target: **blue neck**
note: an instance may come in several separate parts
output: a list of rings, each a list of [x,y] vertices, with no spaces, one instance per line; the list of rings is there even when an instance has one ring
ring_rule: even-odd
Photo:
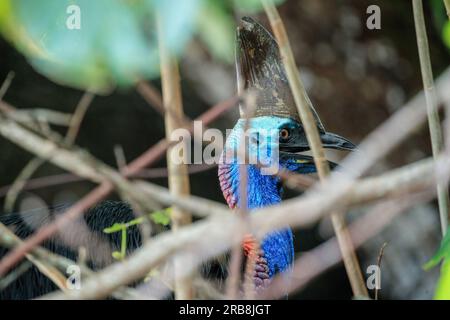
[[[277,204],[281,202],[281,190],[278,177],[261,174],[260,169],[253,165],[248,165],[247,168],[247,208],[250,210]],[[289,228],[272,232],[265,237],[261,243],[261,247],[266,257],[269,269],[269,276],[273,277],[276,273],[285,271],[292,264],[294,256],[293,239],[293,235],[291,230]],[[240,194],[239,184],[240,178],[239,170],[240,164],[228,164],[226,165],[221,165],[219,169],[219,175],[224,177],[222,186],[225,196],[231,207],[241,207],[239,194]],[[227,192],[231,196],[227,197]],[[230,197],[231,201],[228,201]]]

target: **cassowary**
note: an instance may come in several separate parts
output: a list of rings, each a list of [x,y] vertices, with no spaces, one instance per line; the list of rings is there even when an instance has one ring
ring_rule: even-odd
[[[230,208],[239,208],[241,203],[239,185],[240,178],[238,154],[231,152],[234,156],[226,157],[229,152],[239,149],[242,131],[248,126],[257,131],[276,132],[276,137],[269,144],[275,143],[277,148],[264,149],[266,135],[259,135],[249,143],[248,152],[250,156],[255,155],[260,158],[268,157],[273,162],[273,150],[279,151],[276,164],[283,168],[297,173],[306,174],[316,172],[312,158],[298,153],[310,149],[291,94],[279,53],[277,44],[269,32],[250,18],[244,18],[237,32],[237,47],[236,62],[238,78],[238,86],[240,91],[251,89],[256,97],[255,108],[248,122],[243,118],[239,120],[228,137],[218,172],[221,189]],[[88,265],[95,270],[114,262],[111,252],[121,250],[121,233],[105,234],[103,230],[117,223],[125,223],[133,220],[135,216],[130,206],[122,201],[104,201],[89,210],[76,225],[72,225],[44,243],[43,246],[56,253],[76,261],[78,256],[78,248],[82,246],[88,249]],[[254,274],[254,283],[256,288],[264,288],[273,276],[288,269],[294,258],[292,230],[286,228],[267,235],[258,246],[261,250],[257,252]],[[281,203],[282,195],[281,180],[277,175],[263,173],[263,168],[258,164],[247,164],[247,209],[251,210],[257,208]],[[0,299],[28,299],[37,297],[57,289],[53,283],[38,271],[36,267],[32,266],[5,288],[0,288]],[[26,238],[35,232],[41,226],[54,218],[64,207],[55,211],[49,211],[39,217],[34,211],[18,214],[0,215],[0,222],[7,224],[20,238]],[[353,144],[340,136],[326,132],[318,116],[313,109],[323,145],[328,148],[350,150],[354,148]],[[141,245],[141,237],[137,225],[127,229],[127,249],[130,253]],[[244,255],[248,256],[253,253],[256,243],[250,235],[243,244]],[[0,247],[0,259],[8,250]],[[213,268],[203,268],[210,273],[214,273]]]
[[[241,108],[241,115],[247,114],[250,119],[240,118],[227,140],[222,161],[218,169],[221,188],[229,207],[233,209],[240,207],[240,160],[239,148],[245,128],[250,128],[254,131],[250,137],[247,150],[249,158],[257,159],[261,158],[270,159],[266,164],[273,165],[272,161],[278,161],[279,167],[301,174],[309,174],[316,171],[312,157],[296,153],[309,150],[305,133],[301,124],[280,56],[278,45],[269,32],[251,18],[244,17],[237,31],[236,65],[239,91],[248,90],[255,94],[254,110]],[[267,234],[259,245],[259,249],[255,252],[255,242],[251,236],[247,236],[243,243],[243,250],[245,255],[255,254],[255,269],[253,273],[254,284],[257,289],[263,289],[275,274],[288,270],[294,258],[293,235],[291,229],[287,228]],[[263,172],[261,165],[246,162],[247,179],[246,202],[248,210],[281,203],[282,197],[281,179],[276,175],[271,175]],[[338,135],[326,132],[316,112],[312,109],[324,148],[350,150],[355,147],[350,141]],[[278,157],[274,157],[273,150],[279,150]],[[274,137],[266,132],[274,132],[279,133]]]

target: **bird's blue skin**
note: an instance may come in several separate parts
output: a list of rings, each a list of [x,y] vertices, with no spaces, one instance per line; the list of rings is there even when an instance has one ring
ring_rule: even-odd
[[[250,210],[280,203],[282,199],[282,190],[279,176],[273,175],[264,175],[258,166],[249,164],[247,166],[247,208]],[[276,273],[286,271],[292,263],[294,258],[293,235],[290,228],[269,233],[262,241],[261,246],[267,260],[269,271],[269,278],[273,277]],[[300,125],[295,121],[287,118],[268,116],[249,119],[250,125],[252,129],[274,129],[278,130],[287,126],[293,128]],[[234,200],[237,207],[241,207],[239,196],[240,192],[239,185],[240,177],[237,156],[227,160],[227,173],[226,177],[229,188],[229,193]],[[284,159],[279,161],[280,167],[294,172],[306,174],[316,172],[314,164],[297,163],[294,159]],[[236,150],[242,140],[242,131],[245,126],[245,120],[240,119],[228,137],[225,150]],[[266,148],[262,151],[258,144],[254,144],[250,143],[249,149],[249,153],[258,153],[265,152]],[[225,195],[230,206],[233,206],[230,202],[228,197]]]

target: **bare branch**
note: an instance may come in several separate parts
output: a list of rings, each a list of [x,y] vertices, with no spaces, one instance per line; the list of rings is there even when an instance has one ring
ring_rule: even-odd
[[[430,57],[427,34],[426,31],[422,0],[413,0],[413,8],[415,25],[417,42],[420,60],[421,70],[425,95],[426,101],[428,120],[432,147],[433,157],[436,158],[443,149],[443,142],[442,131],[438,112],[437,99],[435,90]],[[449,200],[448,187],[447,183],[439,182],[437,184],[437,190],[441,227],[442,234],[445,235],[448,226],[449,210]]]
[[[175,57],[166,45],[166,37],[163,26],[163,15],[158,15],[158,42],[161,65],[161,75],[163,98],[166,139],[169,140],[172,132],[183,126],[180,120],[184,119],[178,64]],[[177,155],[177,150],[173,148],[169,147],[167,151],[168,183],[171,194],[178,196],[185,196],[190,194],[189,178],[186,164],[177,164],[174,159]],[[182,300],[193,299],[195,294],[193,291],[192,280],[191,276],[179,276],[175,282],[174,290],[175,292],[175,299]],[[171,221],[172,231],[176,233],[185,225],[189,225],[192,221],[190,213],[177,206],[172,206]],[[179,260],[175,259],[175,274],[177,275],[181,273],[184,267]]]
[[[12,71],[10,71],[7,75],[0,88],[0,99],[1,101],[9,88],[15,75],[16,74]]]
[[[70,122],[68,130],[66,134],[65,141],[70,147],[75,141],[77,136],[83,119],[95,95],[91,92],[87,91],[83,95],[75,109],[75,111],[72,116]]]

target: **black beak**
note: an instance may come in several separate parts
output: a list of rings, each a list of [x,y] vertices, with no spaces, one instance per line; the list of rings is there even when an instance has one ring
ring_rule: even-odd
[[[301,131],[294,132],[289,140],[285,142],[280,142],[280,146],[279,144],[280,151],[285,152],[291,153],[302,152],[310,150],[310,147],[307,140],[305,133]],[[345,150],[350,151],[354,150],[357,147],[351,142],[345,138],[336,134],[328,132],[320,132],[320,136],[323,147],[329,149]]]
[[[325,132],[320,135],[321,141],[323,145],[324,148],[334,149],[341,150],[346,150],[350,151],[355,149],[356,147],[354,144],[347,139],[343,137],[333,133]]]

